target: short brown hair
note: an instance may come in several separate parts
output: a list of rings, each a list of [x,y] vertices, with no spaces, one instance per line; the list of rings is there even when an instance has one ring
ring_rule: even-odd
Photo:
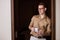
[[[46,4],[42,2],[41,2],[37,5],[39,6],[40,5],[44,5],[42,6],[46,7]]]

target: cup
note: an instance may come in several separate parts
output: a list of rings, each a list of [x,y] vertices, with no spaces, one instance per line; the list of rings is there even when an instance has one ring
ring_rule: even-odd
[[[34,31],[37,32],[38,32],[38,28],[34,28]]]

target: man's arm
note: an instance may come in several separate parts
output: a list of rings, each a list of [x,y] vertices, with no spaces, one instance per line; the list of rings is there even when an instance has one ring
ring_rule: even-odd
[[[46,34],[48,37],[51,33],[51,23],[50,19],[46,20],[48,21],[48,24]]]
[[[38,32],[37,34],[34,30],[34,25],[33,27],[34,23],[35,16],[33,16],[30,23],[29,28],[31,30],[30,34],[31,34],[36,37],[38,37]]]
[[[29,25],[29,29],[32,30],[34,22],[34,18],[33,16]]]

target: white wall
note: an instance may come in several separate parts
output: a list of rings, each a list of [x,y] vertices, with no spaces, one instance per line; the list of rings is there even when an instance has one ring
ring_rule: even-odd
[[[11,40],[11,2],[10,4],[11,0],[0,0],[0,40]]]
[[[60,0],[56,0],[56,40],[60,40]]]

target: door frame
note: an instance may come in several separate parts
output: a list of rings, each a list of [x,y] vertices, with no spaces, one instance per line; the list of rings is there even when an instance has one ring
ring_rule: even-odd
[[[50,40],[56,40],[56,28],[55,30],[56,26],[56,21],[55,10],[56,6],[55,8],[56,3],[55,5],[55,0],[51,0],[51,15],[52,27],[53,31],[52,29],[52,39]],[[12,40],[16,40],[14,38],[14,0],[11,0],[11,36]]]
[[[11,0],[11,37],[12,39],[10,40],[15,40],[14,37],[14,0]]]

